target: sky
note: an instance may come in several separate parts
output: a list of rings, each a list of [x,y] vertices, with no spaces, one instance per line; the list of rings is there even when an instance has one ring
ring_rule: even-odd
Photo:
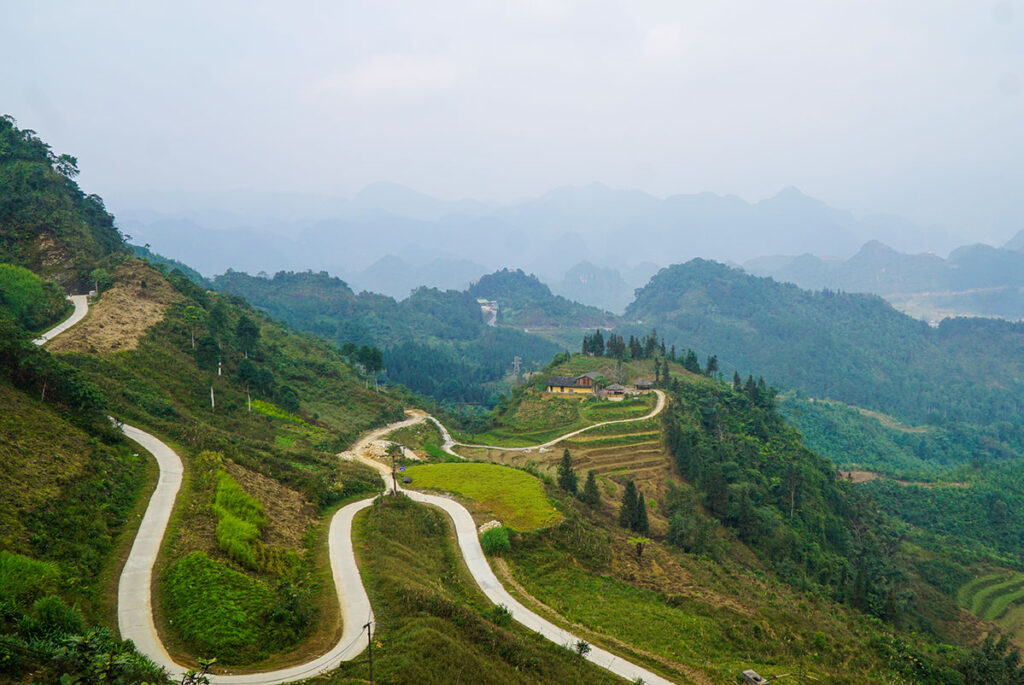
[[[85,191],[111,195],[153,190],[221,192],[235,189],[348,196],[374,181],[393,181],[448,200],[466,197],[504,201],[536,195],[555,187],[596,182],[663,195],[709,191],[758,201],[788,186],[860,215],[889,212],[925,225],[938,224],[980,240],[998,243],[1024,227],[1024,0],[900,0],[620,2],[553,0],[390,2],[18,2],[6,0],[0,28],[0,108],[60,151],[78,156]]]

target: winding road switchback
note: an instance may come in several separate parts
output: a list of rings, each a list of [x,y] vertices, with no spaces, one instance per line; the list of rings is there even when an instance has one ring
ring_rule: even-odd
[[[67,299],[71,301],[74,306],[74,310],[70,316],[53,328],[45,332],[38,338],[33,341],[36,345],[42,345],[69,329],[81,321],[85,317],[88,312],[88,300],[87,295],[69,295]]]
[[[118,624],[122,638],[131,639],[140,651],[165,668],[173,678],[180,678],[188,669],[172,660],[157,631],[152,608],[152,580],[153,570],[185,471],[180,457],[158,438],[138,428],[119,423],[124,434],[154,456],[160,475],[118,581]],[[306,679],[333,671],[343,662],[356,658],[364,649],[365,625],[374,623],[371,605],[358,571],[350,532],[355,515],[374,504],[372,497],[345,505],[331,519],[327,545],[344,629],[338,643],[325,654],[305,663],[268,672],[209,676],[215,685],[274,685]],[[580,638],[531,612],[506,591],[492,571],[482,549],[472,517],[462,505],[452,499],[398,488],[413,500],[443,509],[454,523],[459,547],[470,573],[488,599],[507,608],[516,621],[557,644],[571,648]],[[445,427],[433,416],[417,410],[406,419],[367,433],[344,456],[369,464],[380,473],[386,484],[390,472],[385,465],[361,455],[364,445],[399,428],[429,420],[437,425],[445,440],[445,450],[451,454],[454,443]],[[585,659],[632,682],[641,679],[646,685],[673,685],[670,681],[594,645]],[[70,296],[75,308],[73,315],[34,341],[38,345],[44,344],[81,321],[89,310],[86,296]],[[512,448],[518,451],[547,447],[597,426],[647,419],[657,415],[664,408],[665,396],[658,390],[658,406],[646,417],[605,422],[569,433],[535,448]]]

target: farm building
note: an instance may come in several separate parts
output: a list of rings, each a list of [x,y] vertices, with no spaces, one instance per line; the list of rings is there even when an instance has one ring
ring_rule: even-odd
[[[652,388],[653,384],[650,380],[644,379],[637,379],[633,384],[634,390],[639,393],[644,393],[650,391]]]
[[[593,394],[595,390],[595,376],[600,377],[600,375],[590,373],[575,377],[563,376],[552,376],[549,380],[547,386],[547,391],[553,393],[576,394]]]

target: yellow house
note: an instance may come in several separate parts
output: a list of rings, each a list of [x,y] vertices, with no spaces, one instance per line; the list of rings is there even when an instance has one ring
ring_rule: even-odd
[[[600,375],[593,373],[589,373],[577,377],[557,376],[552,376],[549,380],[547,386],[547,392],[567,394],[591,394],[595,393],[594,379]]]

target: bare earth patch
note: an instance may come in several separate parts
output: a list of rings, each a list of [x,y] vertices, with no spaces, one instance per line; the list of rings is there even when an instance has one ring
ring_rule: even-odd
[[[286,487],[272,479],[231,462],[225,462],[225,470],[235,479],[245,492],[258,499],[263,505],[267,523],[265,535],[265,543],[270,546],[299,550],[303,547],[303,535],[309,527],[317,522],[315,507],[294,490]]]
[[[861,470],[853,470],[845,471],[841,470],[837,473],[841,479],[848,480],[855,484],[867,482],[878,479],[879,475],[873,472]]]
[[[49,344],[48,349],[52,352],[80,352],[94,354],[103,354],[135,349],[139,340],[146,330],[163,319],[167,307],[183,298],[163,276],[138,260],[128,260],[114,270],[115,285],[101,296],[100,300],[90,307],[89,313],[83,321]]]

